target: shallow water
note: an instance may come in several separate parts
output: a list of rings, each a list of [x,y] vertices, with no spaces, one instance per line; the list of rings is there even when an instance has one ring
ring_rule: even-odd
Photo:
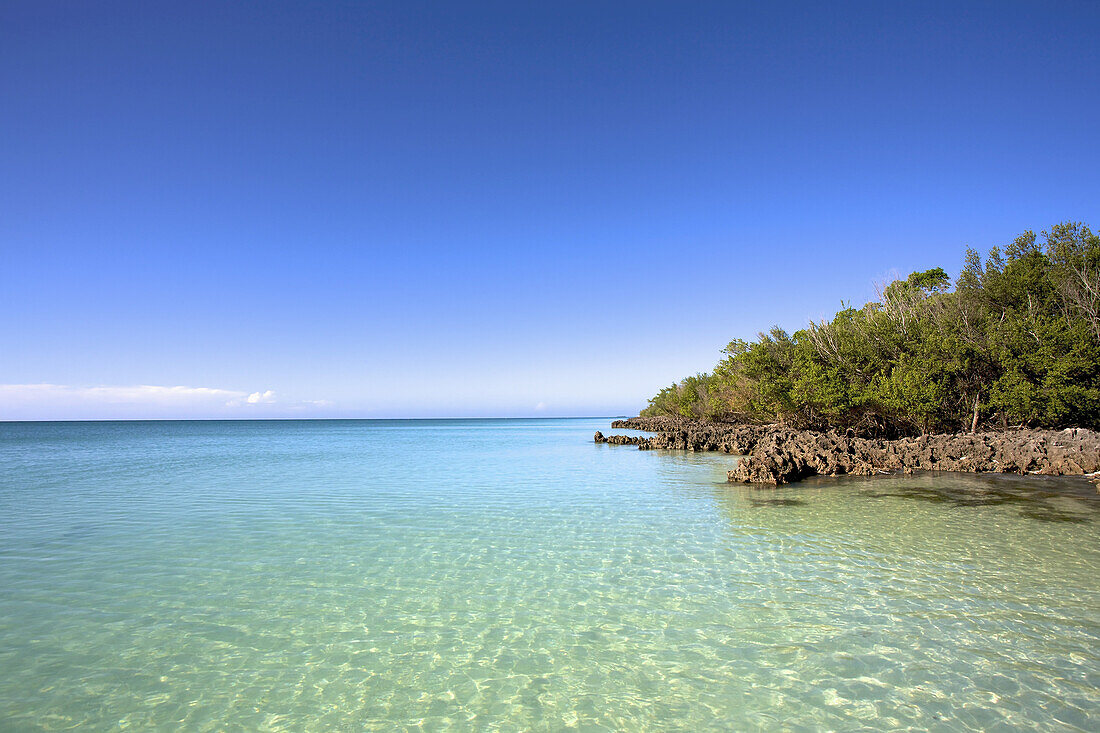
[[[590,442],[609,420],[0,423],[0,729],[106,728],[221,730],[445,729],[508,730],[993,729],[1100,730],[1100,495],[1083,479],[987,477],[947,474],[867,479],[816,479],[776,491],[726,485],[730,456],[639,450]]]

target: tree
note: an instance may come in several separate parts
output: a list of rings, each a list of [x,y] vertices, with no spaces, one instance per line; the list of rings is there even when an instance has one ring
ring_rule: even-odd
[[[1003,248],[993,247],[985,261],[970,248],[953,289],[949,276],[941,267],[917,272],[880,288],[878,300],[857,308],[845,305],[829,321],[815,322],[792,334],[778,327],[752,341],[734,340],[723,350],[724,357],[710,374],[698,374],[663,390],[651,401],[646,413],[704,417],[731,416],[743,421],[775,421],[808,428],[852,428],[871,433],[913,434],[937,430],[976,430],[979,424],[1100,427],[1100,239],[1082,224],[1065,223],[1043,233],[1042,243],[1033,231],[1026,231]]]

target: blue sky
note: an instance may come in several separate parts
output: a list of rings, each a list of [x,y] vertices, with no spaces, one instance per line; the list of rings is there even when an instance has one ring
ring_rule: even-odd
[[[0,419],[175,417],[585,415],[635,413],[658,387],[713,365],[726,342],[779,324],[791,329],[872,295],[876,280],[938,265],[957,273],[966,245],[984,249],[1068,218],[1097,225],[1100,196],[1100,4],[1096,3],[196,3],[59,3],[35,0],[0,5]]]

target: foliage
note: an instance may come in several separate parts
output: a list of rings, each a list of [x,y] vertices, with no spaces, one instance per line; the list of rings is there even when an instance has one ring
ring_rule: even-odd
[[[649,406],[641,412],[643,416],[665,415],[698,419],[708,419],[717,420],[727,417],[723,408],[723,403],[716,391],[716,382],[712,374],[703,373],[688,377],[663,389],[649,401]]]
[[[724,357],[711,372],[689,377],[660,391],[642,414],[781,423],[808,428],[853,428],[864,434],[892,435],[975,429],[978,425],[1052,427],[1070,426],[1100,427],[1100,238],[1082,224],[1064,223],[1044,232],[1042,244],[1033,231],[1025,232],[1002,250],[994,246],[985,260],[969,249],[955,286],[942,268],[913,273],[880,289],[878,300],[857,309],[845,305],[829,322],[813,323],[791,335],[778,327],[752,341],[734,340],[723,351]]]

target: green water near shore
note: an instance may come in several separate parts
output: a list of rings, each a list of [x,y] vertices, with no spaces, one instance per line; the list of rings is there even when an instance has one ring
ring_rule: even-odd
[[[652,451],[591,444],[591,434],[608,420],[503,420],[0,424],[0,725],[1,729],[418,730],[995,729],[1100,730],[1100,495],[1085,480],[951,475],[814,480],[774,491],[725,484],[730,456]]]

